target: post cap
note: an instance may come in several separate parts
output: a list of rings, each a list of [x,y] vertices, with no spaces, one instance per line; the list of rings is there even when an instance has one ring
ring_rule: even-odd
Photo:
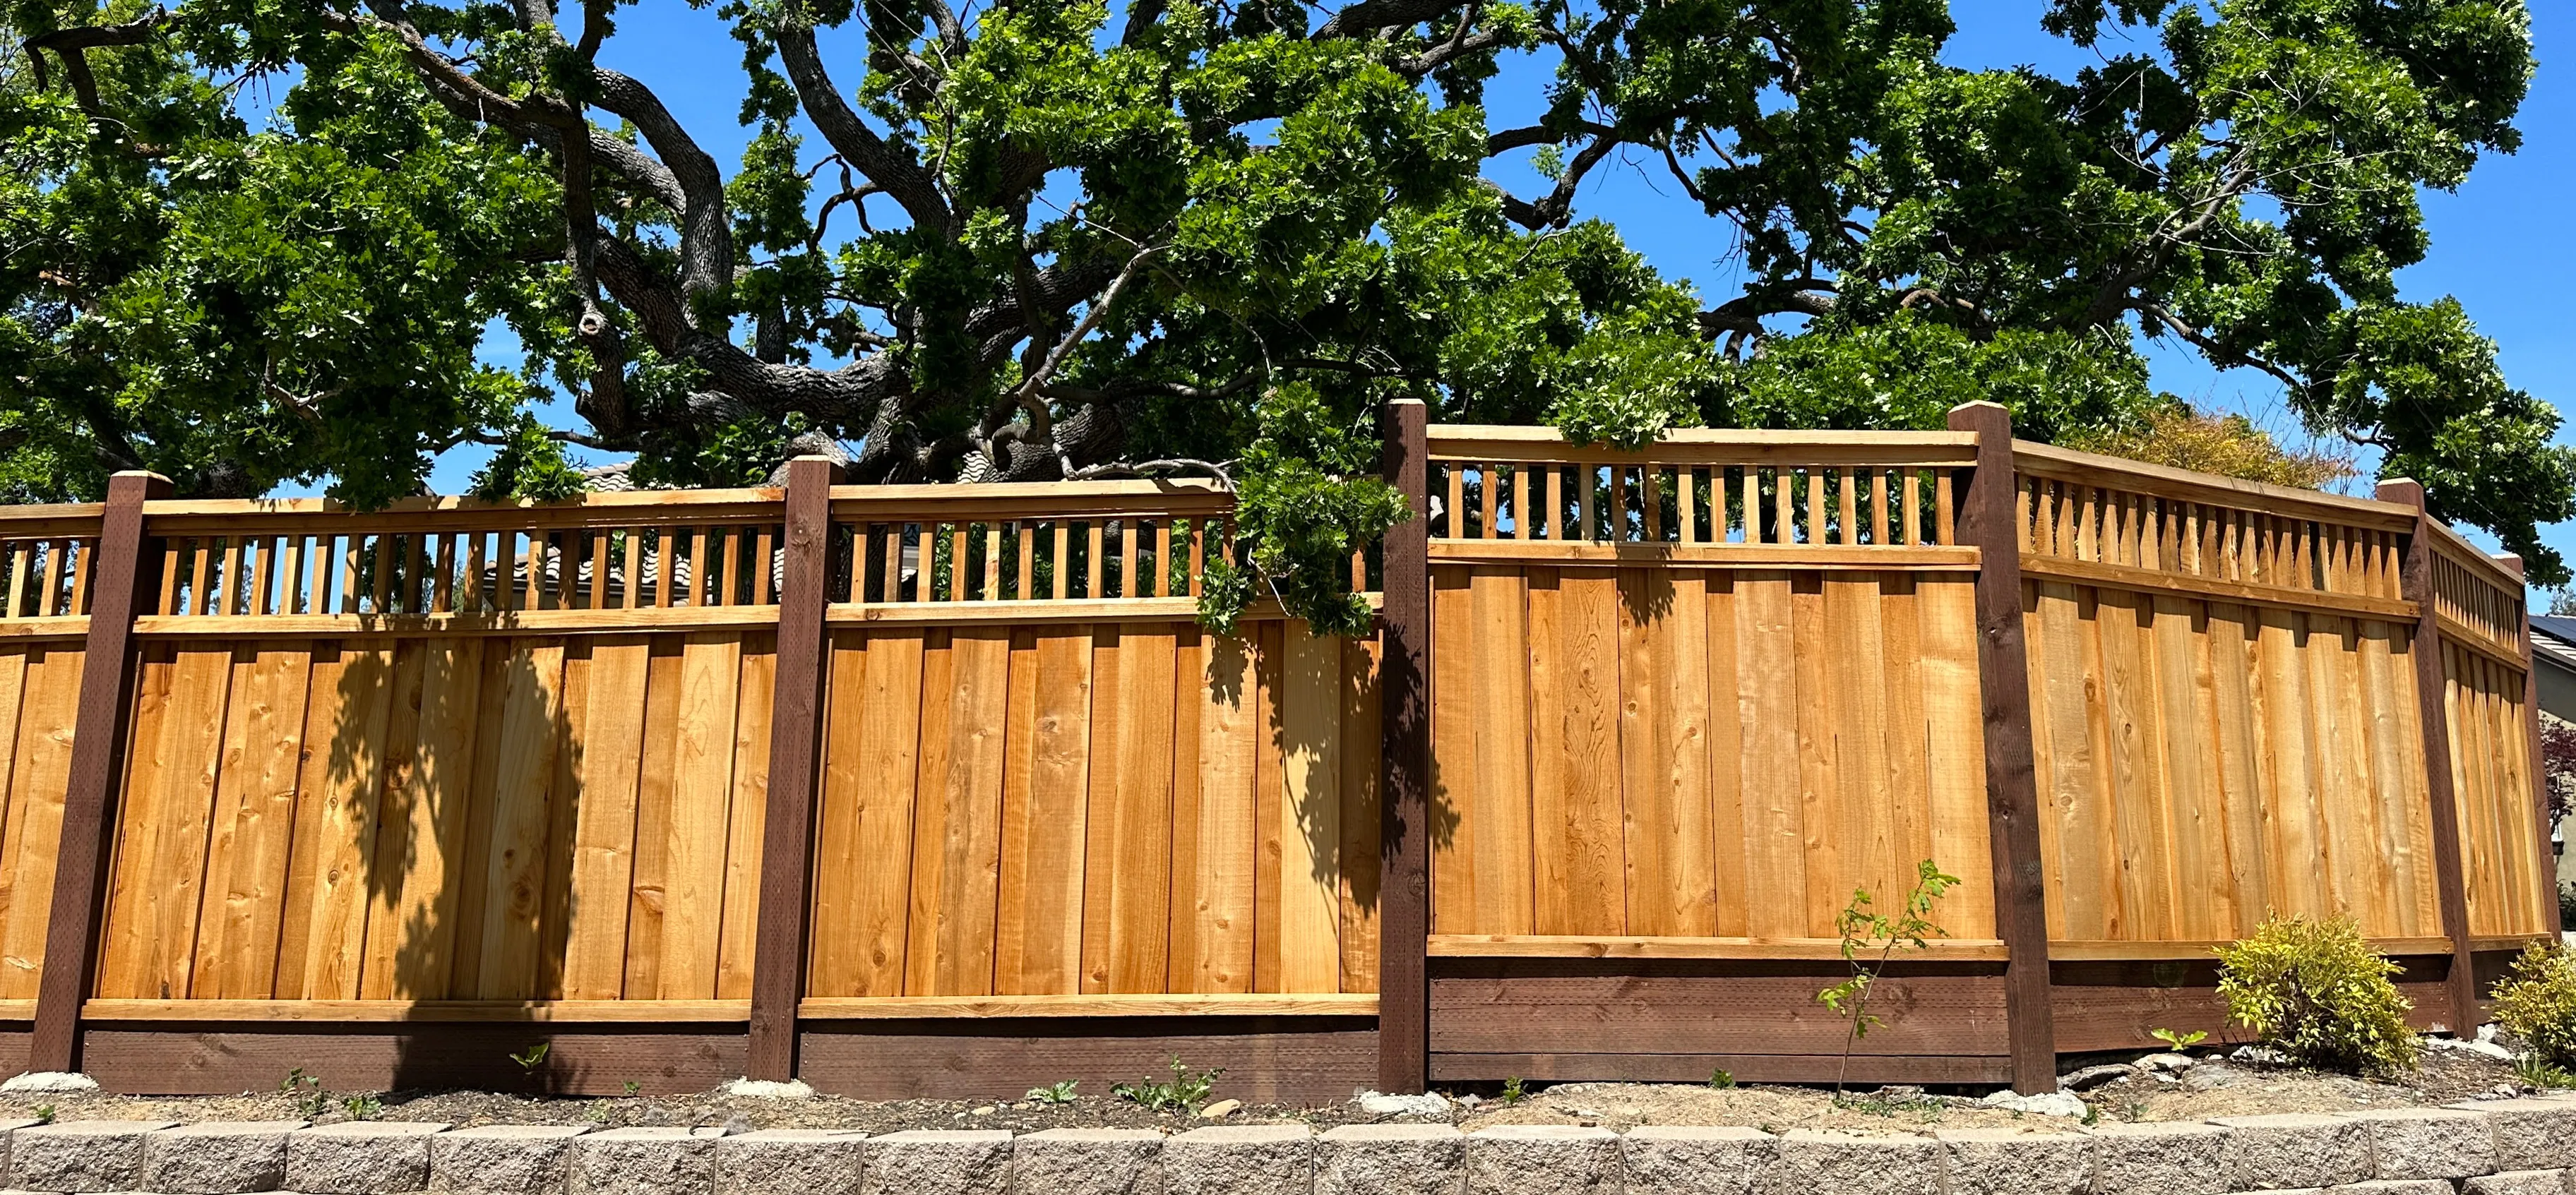
[[[2374,496],[2380,501],[2416,507],[2421,510],[2424,506],[2424,491],[2422,485],[2413,479],[2404,477],[2383,478],[2377,483]]]

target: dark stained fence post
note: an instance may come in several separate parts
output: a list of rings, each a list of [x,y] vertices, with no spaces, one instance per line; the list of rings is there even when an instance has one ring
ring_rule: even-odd
[[[122,752],[133,664],[129,644],[138,598],[145,588],[143,503],[170,496],[171,482],[148,472],[119,472],[110,478],[91,586],[91,606],[45,948],[28,1068],[36,1072],[77,1070],[81,1012],[96,961],[96,921],[102,895],[103,869],[112,823],[110,809]]]
[[[2441,645],[2433,579],[2435,539],[2421,484],[2410,479],[2398,478],[2378,482],[2377,499],[2415,508],[2416,526],[2409,537],[2401,575],[2401,596],[2419,607],[2410,649],[2415,668],[2423,752],[2433,828],[2434,857],[2442,930],[2451,943],[2449,1029],[2464,1034],[2479,1021],[2466,896],[2463,856],[2447,720],[2446,694],[2447,670]]]
[[[1379,1087],[1388,1093],[1420,1093],[1426,1089],[1428,1056],[1427,949],[1430,909],[1430,827],[1431,763],[1429,665],[1431,618],[1428,568],[1427,409],[1420,401],[1399,400],[1385,406],[1384,477],[1407,497],[1412,517],[1388,530],[1383,540],[1380,680],[1383,718],[1380,919]]]
[[[830,500],[838,466],[827,457],[799,457],[789,463],[785,502],[784,573],[780,594],[771,746],[748,1037],[747,1078],[782,1082],[793,1077],[796,1061],[797,1015],[805,971],[813,815],[817,794],[826,645],[824,625],[831,560]]]
[[[1957,521],[1959,542],[1981,549],[1975,600],[1978,634],[1989,823],[1998,934],[2007,948],[2006,995],[2009,1047],[2014,1090],[2028,1094],[2058,1090],[2028,666],[2023,620],[2015,464],[2010,415],[2002,405],[1976,401],[1951,409],[1949,428],[1978,434],[1976,467]]]

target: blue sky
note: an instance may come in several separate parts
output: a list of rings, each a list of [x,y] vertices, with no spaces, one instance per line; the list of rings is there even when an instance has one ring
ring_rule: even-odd
[[[2454,294],[2495,342],[2510,382],[2566,408],[2576,403],[2576,306],[2562,291],[2576,273],[2576,228],[2565,197],[2576,192],[2576,5],[2541,0],[2532,15],[2541,69],[2517,122],[2526,139],[2520,153],[2483,160],[2457,194],[2428,193],[2424,199],[2433,244],[2430,258],[2400,275],[2404,297],[2420,301]],[[735,161],[743,138],[734,118],[744,91],[735,46],[710,8],[692,8],[673,0],[648,0],[619,14],[619,31],[602,54],[608,64],[646,81],[723,164]],[[1664,274],[1697,282],[1705,296],[1730,294],[1738,277],[1730,267],[1725,229],[1680,196],[1662,172],[1612,164],[1592,174],[1578,202],[1578,214],[1607,219]],[[1961,27],[1944,52],[1950,63],[1973,68],[2031,65],[2060,78],[2094,60],[2094,54],[2044,34],[2038,24],[2042,0],[1958,0],[1952,8]],[[2296,420],[2285,413],[2277,383],[2253,370],[2214,371],[2188,353],[2167,352],[2154,357],[2154,383],[2200,405],[2243,411],[2277,434],[2298,438]],[[1493,128],[1529,124],[1540,108],[1547,66],[1526,59],[1492,86],[1487,100]],[[431,481],[442,493],[460,490],[486,451],[462,448],[441,459]],[[1525,196],[1540,193],[1539,181],[1522,167],[1505,163],[1496,176]],[[824,48],[848,84],[857,76],[856,53],[827,36]],[[2576,557],[2576,524],[2544,528],[2547,542]],[[2559,441],[2576,445],[2576,427],[2561,431]]]

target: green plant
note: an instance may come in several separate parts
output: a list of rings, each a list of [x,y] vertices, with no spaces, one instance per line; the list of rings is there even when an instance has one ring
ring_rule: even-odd
[[[35,1119],[40,1123],[49,1124],[54,1122],[56,1115],[56,1109],[54,1105],[48,1103],[36,1105],[33,1111]]]
[[[550,1051],[550,1042],[538,1042],[522,1052],[508,1055],[509,1059],[519,1066],[523,1072],[532,1075],[544,1062]]]
[[[1932,904],[1958,881],[1927,858],[1917,864],[1917,879],[1894,918],[1873,911],[1874,898],[1868,890],[1856,887],[1852,899],[1836,918],[1841,954],[1851,977],[1820,991],[1815,999],[1849,1023],[1835,1089],[1837,1100],[1842,1096],[1852,1048],[1882,1020],[1867,1010],[1871,993],[1898,946],[1927,949],[1926,937],[1947,935],[1928,915]]]
[[[2576,950],[2559,943],[2534,942],[2516,959],[2507,979],[2494,989],[2494,1009],[2497,1022],[2529,1042],[2539,1061],[2562,1070],[2576,1068]]]
[[[1064,1105],[1074,1103],[1077,1098],[1076,1089],[1078,1080],[1066,1080],[1043,1086],[1030,1088],[1024,1098],[1046,1105]]]
[[[640,1081],[628,1080],[622,1084],[624,1095],[631,1098],[637,1096],[640,1092]]]
[[[1507,1106],[1516,1105],[1526,1099],[1528,1094],[1524,1082],[1520,1077],[1515,1076],[1505,1079],[1501,1093],[1501,1100]]]
[[[2549,1062],[2536,1053],[2524,1053],[2516,1058],[2514,1065],[2516,1077],[2527,1085],[2538,1088],[2561,1089],[2576,1088],[2576,1073]]]
[[[1112,1087],[1113,1096],[1130,1100],[1150,1111],[1170,1111],[1193,1112],[1206,1102],[1217,1076],[1223,1073],[1222,1068],[1196,1073],[1190,1071],[1176,1054],[1169,1062],[1170,1079],[1162,1082],[1146,1079],[1134,1084],[1117,1084]]]
[[[2210,1035],[2205,1031],[2193,1031],[2182,1033],[2166,1028],[2159,1028],[2151,1031],[2151,1036],[2167,1045],[2169,1049],[2178,1052],[2198,1045],[2207,1040]]]
[[[1721,1068],[1713,1070],[1708,1086],[1713,1089],[1726,1089],[1736,1087],[1736,1081],[1731,1072]]]
[[[2221,964],[2219,987],[2233,1020],[2254,1030],[2263,1042],[2297,1065],[2384,1077],[2402,1076],[2416,1068],[2422,1046],[2405,1019],[2412,1006],[2391,981],[2398,965],[2370,949],[2352,919],[2275,918],[2263,922],[2252,937],[2216,948]]]
[[[292,1069],[280,1085],[280,1090],[291,1095],[299,1115],[305,1119],[312,1119],[331,1106],[332,1099],[319,1078],[308,1074],[301,1067]]]
[[[340,1102],[345,1115],[354,1120],[373,1120],[382,1113],[382,1104],[380,1098],[372,1094],[362,1094],[345,1098]]]

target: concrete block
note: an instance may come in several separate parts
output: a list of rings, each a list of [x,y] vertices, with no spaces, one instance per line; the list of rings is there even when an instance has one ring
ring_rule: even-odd
[[[1315,1145],[1314,1195],[1465,1195],[1467,1138],[1455,1127],[1443,1124],[1370,1124],[1342,1126],[1323,1133]]]
[[[2372,1169],[2369,1130],[2365,1122],[2336,1116],[2301,1114],[2277,1114],[2219,1118],[2210,1122],[2230,1129],[2224,1150],[2226,1171],[2233,1190],[2246,1191],[2331,1187],[2370,1180]]]
[[[449,1195],[557,1195],[565,1190],[573,1139],[585,1133],[589,1126],[493,1125],[440,1133],[430,1138],[431,1191]]]
[[[1776,1159],[1756,1190],[1772,1195],[1934,1195],[1940,1188],[1944,1148],[1941,1142],[1925,1136],[1878,1136],[1800,1129],[1778,1137]]]
[[[1164,1136],[1152,1129],[1062,1128],[1043,1130],[1016,1138],[1011,1180],[1015,1190],[1026,1195],[1162,1195],[1161,1153]]]
[[[860,1195],[865,1134],[854,1131],[795,1129],[772,1129],[718,1138],[712,1153],[715,1195]]]
[[[142,1189],[172,1195],[232,1195],[279,1190],[285,1179],[287,1140],[308,1121],[275,1121],[271,1122],[209,1122],[159,1131],[145,1137]]]
[[[2089,1132],[2092,1139],[2091,1191],[2096,1195],[2135,1195],[2147,1191],[2164,1195],[2220,1195],[2231,1190],[2224,1154],[2228,1129],[2198,1122],[2104,1123],[2094,1126]]]
[[[1466,1153],[1470,1195],[1618,1195],[1623,1183],[1619,1136],[1607,1129],[1559,1125],[1509,1125],[1484,1128],[1469,1135]]]
[[[909,1130],[867,1139],[863,1147],[862,1195],[1004,1195],[1009,1190],[1013,1149],[1011,1133],[1000,1130]]]
[[[720,1128],[634,1127],[588,1133],[573,1140],[569,1182],[570,1195],[713,1195],[713,1155]]]
[[[2329,1188],[2331,1195],[2455,1195],[2453,1185],[2447,1181],[2436,1179],[2403,1179],[2399,1180],[2370,1180]]]
[[[88,1120],[35,1125],[10,1133],[8,1185],[17,1190],[56,1192],[114,1192],[135,1190],[141,1177],[145,1139],[154,1132],[171,1127],[171,1121]]]
[[[0,1120],[0,1185],[5,1185],[6,1179],[8,1143],[11,1135],[17,1130],[34,1127],[45,1122],[31,1118]]]
[[[1302,1125],[1245,1125],[1198,1128],[1167,1139],[1163,1151],[1163,1179],[1166,1195],[1309,1195],[1313,1181],[1313,1133]]]
[[[2091,1187],[2091,1139],[2080,1133],[2030,1133],[2004,1129],[1941,1130],[1934,1135],[1946,1150],[1945,1166],[1948,1195],[2084,1195]]]
[[[285,1189],[310,1195],[395,1195],[426,1190],[429,1185],[430,1138],[448,1127],[445,1123],[352,1121],[305,1129],[287,1136]]]
[[[1739,1127],[1648,1126],[1633,1129],[1622,1138],[1622,1159],[1628,1195],[1754,1195],[1757,1181],[1777,1158],[1777,1139],[1767,1132]]]
[[[2525,1170],[2469,1177],[2464,1184],[2465,1195],[2564,1195],[2570,1189],[2568,1172],[2563,1170]]]
[[[2486,1117],[2477,1112],[2440,1108],[2376,1109],[2347,1115],[2368,1125],[2376,1180],[2457,1179],[2490,1173],[2496,1169],[2493,1133]]]
[[[2498,1170],[2531,1170],[2576,1167],[2576,1100],[2528,1098],[2508,1100],[2463,1102],[2449,1107],[2487,1115],[2493,1134]]]

